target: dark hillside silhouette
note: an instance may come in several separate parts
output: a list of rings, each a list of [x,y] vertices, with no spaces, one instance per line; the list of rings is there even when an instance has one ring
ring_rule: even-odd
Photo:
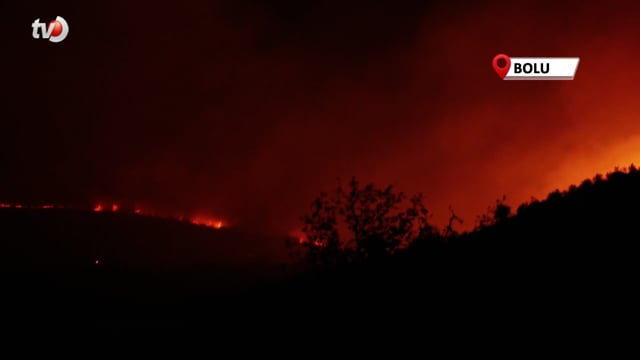
[[[637,224],[640,217],[640,172],[632,165],[628,170],[617,170],[605,176],[597,176],[591,180],[585,180],[580,186],[571,186],[568,190],[551,192],[543,202],[535,200],[519,206],[515,215],[507,217],[503,216],[493,226],[483,226],[471,233],[451,239],[450,244],[453,249],[462,253],[475,253],[492,259],[499,255],[512,255],[504,261],[531,263],[542,261],[554,261],[554,265],[562,266],[583,265],[619,267],[629,265],[625,260],[636,255],[638,234]]]
[[[480,221],[474,231],[463,233],[455,232],[455,212],[448,228],[439,230],[429,224],[419,197],[409,198],[391,189],[359,185],[354,179],[347,190],[339,189],[337,199],[323,194],[306,220],[308,240],[297,245],[321,255],[329,242],[348,244],[339,239],[351,239],[353,246],[334,246],[330,265],[315,258],[301,258],[308,263],[303,272],[284,274],[247,261],[236,261],[260,243],[246,235],[229,229],[220,231],[164,220],[120,214],[99,214],[80,212],[0,209],[2,230],[2,265],[7,302],[11,304],[15,318],[61,315],[46,309],[59,306],[65,319],[101,327],[156,326],[190,326],[203,323],[234,324],[264,321],[287,321],[301,327],[358,318],[416,319],[426,315],[431,322],[446,323],[457,317],[482,320],[518,314],[532,321],[537,317],[570,316],[579,321],[584,311],[624,311],[636,298],[634,291],[638,251],[638,220],[640,216],[640,172],[633,166],[551,193],[545,200],[533,200],[514,209],[500,199]],[[346,228],[335,227],[332,215],[347,215]],[[336,231],[359,231],[357,237],[336,237]],[[383,247],[371,246],[370,238],[379,239]],[[335,252],[349,255],[336,262]],[[94,264],[94,256],[105,263]]]
[[[219,300],[224,295],[241,288],[246,288],[262,281],[277,279],[282,274],[279,256],[268,244],[275,244],[277,240],[233,228],[215,229],[170,219],[122,213],[79,211],[64,209],[24,209],[0,208],[0,264],[6,320],[13,319],[20,324],[68,323],[104,327],[143,326],[176,326],[186,315],[188,309],[181,306],[188,299],[204,295]],[[159,310],[174,305],[177,312]]]
[[[152,271],[160,269],[186,269],[214,263],[227,265],[244,264],[253,261],[264,261],[265,257],[278,259],[278,254],[269,247],[268,239],[237,228],[214,229],[177,220],[124,213],[96,212],[61,209],[22,209],[0,208],[0,225],[2,229],[2,240],[0,244],[0,251],[5,257],[0,266],[12,268],[44,269],[94,267],[98,265],[105,267],[119,267]],[[242,243],[237,238],[245,239]]]
[[[534,200],[518,207],[514,213],[502,198],[482,217],[475,231],[460,234],[444,231],[426,233],[412,242],[409,247],[384,263],[353,265],[327,272],[320,276],[302,277],[296,291],[312,298],[330,297],[334,294],[376,307],[395,308],[404,311],[423,311],[434,306],[454,316],[474,316],[511,313],[540,319],[546,319],[550,316],[578,316],[582,312],[590,313],[575,321],[590,321],[604,310],[617,314],[630,306],[637,298],[631,285],[636,281],[638,248],[638,221],[640,214],[640,171],[632,166],[624,170],[617,170],[605,176],[599,175],[565,191],[554,191],[544,200]],[[442,315],[445,322],[448,315],[431,314],[433,319]]]

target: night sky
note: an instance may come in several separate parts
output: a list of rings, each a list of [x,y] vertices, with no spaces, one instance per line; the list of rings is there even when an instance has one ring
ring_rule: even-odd
[[[4,10],[0,122],[0,200],[15,202],[59,202],[132,201],[160,211],[204,213],[222,217],[229,223],[280,234],[293,230],[315,195],[354,175],[366,183],[393,184],[407,193],[422,192],[437,223],[448,217],[450,205],[471,227],[476,217],[503,195],[514,205],[602,172],[640,160],[640,73],[635,66],[640,56],[640,6],[614,1],[588,5],[581,1],[509,1],[486,6],[463,1],[196,1],[111,1],[101,4],[27,1]],[[516,57],[581,57],[574,81],[500,81],[491,66],[493,56],[503,52]],[[31,38],[31,24],[36,17],[46,22],[62,15],[70,25],[69,38],[57,44]]]

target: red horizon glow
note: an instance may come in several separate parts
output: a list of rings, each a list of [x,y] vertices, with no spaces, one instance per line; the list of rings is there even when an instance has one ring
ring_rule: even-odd
[[[230,11],[211,11],[211,2],[198,2],[155,7],[155,18],[171,18],[177,13],[188,26],[175,26],[171,36],[179,41],[158,41],[147,26],[130,26],[150,11],[144,6],[131,5],[124,14],[118,6],[106,5],[95,13],[100,22],[118,17],[113,29],[97,27],[102,39],[48,54],[57,67],[32,67],[31,42],[13,42],[16,65],[8,75],[5,141],[1,142],[9,159],[0,183],[18,201],[49,199],[84,202],[103,201],[95,212],[113,211],[111,198],[119,200],[117,212],[168,216],[210,227],[227,227],[229,219],[240,226],[275,235],[284,234],[299,224],[299,218],[319,192],[335,190],[336,180],[353,177],[382,186],[391,184],[407,194],[422,192],[434,225],[445,226],[452,208],[464,221],[459,230],[471,229],[477,217],[502,196],[513,206],[619,166],[640,162],[640,128],[637,89],[640,73],[632,70],[640,49],[637,44],[639,2],[621,1],[607,8],[546,1],[541,4],[428,2],[373,3],[364,11],[355,3],[303,6],[296,10],[263,4],[248,10],[229,3]],[[561,82],[500,81],[491,67],[492,58],[500,52],[513,56],[568,56],[581,58],[575,80]],[[44,99],[39,94],[44,78],[63,87]],[[127,209],[127,200],[150,204],[139,211]],[[214,203],[213,216],[193,216]],[[100,54],[86,63],[85,54]],[[70,103],[68,98],[82,98],[82,102]],[[92,68],[105,70],[92,77]],[[33,107],[33,98],[44,102]]]

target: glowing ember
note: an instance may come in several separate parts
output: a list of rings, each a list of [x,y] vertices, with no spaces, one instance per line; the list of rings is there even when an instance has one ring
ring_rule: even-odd
[[[100,212],[104,209],[103,208],[101,204],[99,204],[97,205],[93,208],[94,213],[95,212]]]
[[[297,243],[299,244],[303,244],[307,242],[308,241],[305,234],[299,229],[295,229],[297,230],[290,231],[289,234],[290,239],[296,239]]]
[[[95,261],[95,265],[99,265],[100,262],[97,258]]]
[[[137,207],[134,211],[134,213],[140,215],[142,212],[142,210],[138,208]]]
[[[324,247],[325,245],[323,242],[319,241],[315,241],[311,242],[302,231],[298,230],[296,230],[289,233],[289,234],[293,239],[297,239],[298,244],[301,245],[305,244],[306,245],[311,245],[317,247]]]
[[[117,212],[119,208],[120,207],[116,204],[113,204],[111,209],[113,213],[114,212]]]
[[[0,204],[0,208],[11,208],[12,206],[11,204],[1,203]]]
[[[54,207],[54,205],[42,205],[41,208],[44,209],[53,209]]]

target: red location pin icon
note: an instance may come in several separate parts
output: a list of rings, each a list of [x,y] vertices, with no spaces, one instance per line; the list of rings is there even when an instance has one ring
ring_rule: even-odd
[[[494,71],[497,73],[500,78],[504,80],[510,68],[511,63],[510,58],[508,55],[503,54],[499,54],[494,57],[492,64],[493,64]]]

